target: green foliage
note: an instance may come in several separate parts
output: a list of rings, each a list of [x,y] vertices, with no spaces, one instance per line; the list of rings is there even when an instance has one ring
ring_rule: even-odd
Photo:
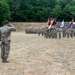
[[[75,6],[71,6],[70,9],[70,13],[73,15],[71,16],[75,18]]]
[[[56,19],[58,19],[60,22],[60,17],[62,13],[62,9],[60,5],[56,5],[52,12],[52,13]]]
[[[33,22],[37,21],[39,22],[42,21],[46,21],[47,19],[51,14],[52,8],[56,7],[55,6],[56,0],[7,0],[5,1],[9,4],[11,13],[11,21],[26,21],[30,22],[35,21]]]
[[[4,4],[3,5],[2,9],[2,13],[5,11],[3,10],[8,11],[7,14],[6,14],[2,16],[1,14],[0,20],[2,17],[3,21],[6,17],[10,18],[8,16],[12,17],[9,19],[12,21],[28,22],[42,22],[46,21],[49,16],[52,17],[56,18],[57,21],[62,21],[64,18],[65,21],[69,21],[73,18],[75,18],[75,0],[1,0],[1,2],[6,3],[7,1],[7,4]],[[10,16],[9,8],[10,7],[11,14]],[[6,5],[6,7],[4,10],[5,5]],[[6,9],[8,10],[5,10]]]
[[[72,19],[72,16],[70,8],[72,6],[69,4],[67,4],[64,8],[62,12],[63,14],[64,17],[65,15],[64,20],[67,21],[68,21]],[[63,18],[63,17],[62,16],[62,18]]]
[[[64,19],[66,21],[71,21],[72,18],[75,18],[75,13],[74,15],[75,11],[75,8],[74,10],[75,6],[75,0],[59,0],[58,2],[57,0],[57,5],[61,6],[61,11],[60,8],[58,6],[56,9],[56,7],[53,9],[58,10],[58,12],[55,11],[54,10],[54,15],[55,13],[56,12],[57,14],[57,17],[55,17],[59,20],[63,20]],[[57,9],[58,7],[59,9]],[[58,13],[59,11],[60,13]]]
[[[4,20],[9,19],[10,19],[10,15],[9,6],[6,2],[0,1],[0,26],[2,26]]]

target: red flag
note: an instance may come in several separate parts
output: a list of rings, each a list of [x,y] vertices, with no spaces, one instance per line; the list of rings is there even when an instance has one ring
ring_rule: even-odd
[[[50,23],[53,25],[51,26],[55,26],[56,22],[55,18],[51,18],[50,21]]]
[[[74,20],[73,18],[68,27],[69,29],[73,24]]]

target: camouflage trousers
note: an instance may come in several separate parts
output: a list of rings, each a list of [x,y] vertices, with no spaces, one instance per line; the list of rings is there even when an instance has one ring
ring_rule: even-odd
[[[1,42],[1,58],[4,59],[4,58],[7,59],[9,55],[10,49],[10,41],[6,41],[8,42]]]

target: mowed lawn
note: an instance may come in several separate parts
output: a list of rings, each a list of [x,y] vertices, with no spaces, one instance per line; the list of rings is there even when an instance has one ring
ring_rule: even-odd
[[[12,32],[11,39],[12,39],[11,44],[11,48],[9,58],[8,57],[9,63],[2,63],[1,61],[1,57],[0,60],[0,75],[75,75],[75,36],[74,38],[70,38],[66,39],[68,38],[54,39],[46,39],[46,38],[42,36],[38,36],[37,34],[26,34],[23,32]]]

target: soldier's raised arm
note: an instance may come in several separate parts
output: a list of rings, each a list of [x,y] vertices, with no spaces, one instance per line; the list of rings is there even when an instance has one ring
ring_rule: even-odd
[[[10,23],[9,24],[9,29],[12,31],[16,31],[17,29],[15,26]]]

